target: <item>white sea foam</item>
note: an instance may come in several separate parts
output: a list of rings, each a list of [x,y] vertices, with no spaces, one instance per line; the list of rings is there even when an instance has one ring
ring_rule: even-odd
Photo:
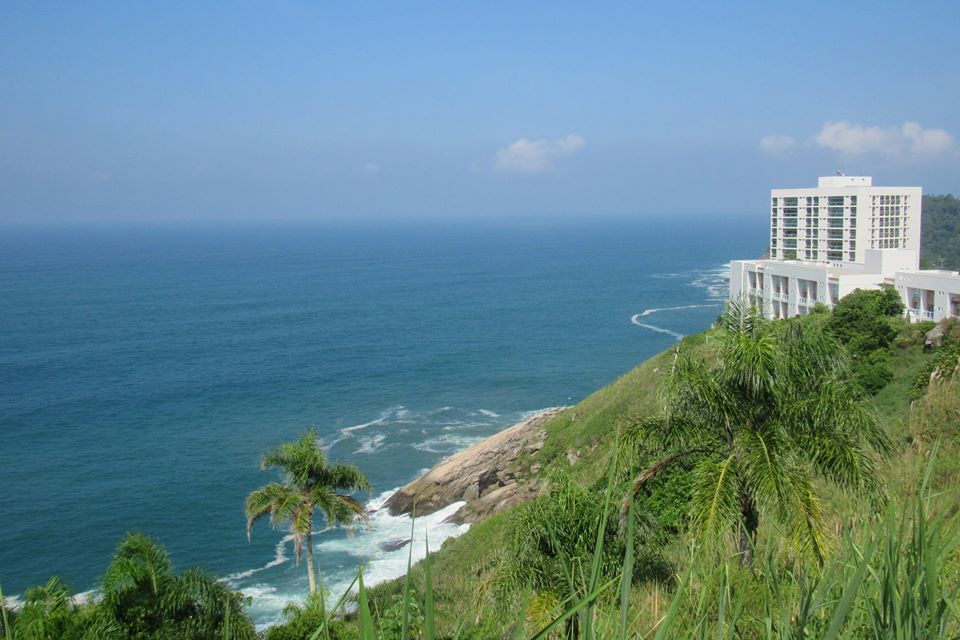
[[[223,581],[232,586],[236,586],[235,582],[251,577],[256,574],[285,563],[289,560],[286,554],[286,545],[294,540],[292,535],[286,535],[275,545],[275,555],[273,559],[262,566],[228,575],[223,578]]]
[[[449,454],[466,448],[484,439],[480,436],[458,435],[454,433],[447,432],[440,435],[412,445],[413,448],[427,452],[442,454]]]
[[[700,288],[705,289],[709,298],[713,300],[723,300],[728,297],[729,287],[729,264],[724,264],[719,266],[701,270],[694,272],[695,278],[689,283],[693,286]]]
[[[386,434],[376,434],[372,436],[360,438],[360,446],[353,452],[356,454],[373,454],[378,452],[384,448],[383,444],[386,439]]]
[[[340,439],[355,442],[358,453],[372,453],[400,445],[389,436],[402,428],[424,434],[419,441],[405,445],[442,456],[450,455],[471,445],[499,429],[541,413],[544,409],[498,415],[490,409],[469,410],[449,407],[414,412],[398,405],[382,411],[376,419],[341,429],[338,434]],[[358,565],[365,565],[364,582],[371,585],[404,575],[410,544],[388,552],[383,548],[386,543],[410,540],[411,519],[406,516],[392,516],[382,507],[394,490],[372,497],[365,506],[369,514],[369,527],[359,525],[354,527],[352,535],[315,533],[314,544],[321,567],[325,556],[340,558],[340,568],[323,574],[324,583],[331,591],[331,601],[338,599],[356,575],[354,568],[343,568],[342,558],[353,558]],[[224,579],[230,586],[253,598],[251,612],[260,630],[282,621],[282,610],[289,602],[301,602],[305,592],[305,571],[296,571],[290,566],[292,536],[284,536],[277,544],[272,558],[261,566],[231,574]],[[417,517],[412,549],[414,563],[425,556],[425,541],[428,535],[431,549],[438,549],[445,539],[462,534],[469,527],[443,522],[464,504],[459,502],[429,516]],[[287,564],[287,569],[276,569]],[[422,469],[418,476],[429,470]]]
[[[641,314],[636,314],[631,317],[631,322],[635,325],[657,332],[666,334],[672,336],[679,341],[685,336],[677,332],[654,325],[641,322],[639,319]]]
[[[69,601],[76,605],[84,605],[98,600],[100,596],[99,590],[89,590],[75,594],[69,598]],[[5,596],[3,599],[4,606],[10,611],[16,611],[22,608],[25,603],[18,594],[13,596]]]
[[[345,435],[377,425],[380,425],[384,423],[390,415],[392,409],[389,409],[383,413],[377,419],[351,426],[340,429],[340,433]]]
[[[377,510],[370,515],[369,528],[357,528],[353,537],[322,540],[317,546],[319,553],[346,553],[356,558],[360,566],[365,560],[364,581],[369,586],[402,576],[406,571],[408,554],[412,551],[413,563],[426,556],[426,542],[428,537],[431,550],[439,549],[445,540],[460,535],[469,529],[469,524],[461,525],[444,522],[463,506],[463,502],[455,503],[430,515],[418,517],[415,522],[415,528],[411,539],[411,519],[407,516],[391,516],[388,510],[380,508],[397,489],[381,494],[369,502],[367,506]],[[332,576],[328,584],[337,599],[349,585],[355,576],[354,575]],[[392,551],[384,551],[382,544],[399,540],[412,540],[412,546],[406,545]]]
[[[697,308],[707,308],[720,306],[718,303],[712,303],[708,304],[697,304],[660,308],[653,308],[647,309],[633,316],[634,318],[645,317],[659,312],[681,310]]]

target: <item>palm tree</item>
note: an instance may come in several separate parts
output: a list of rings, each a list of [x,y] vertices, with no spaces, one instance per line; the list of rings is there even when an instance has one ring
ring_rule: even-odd
[[[647,481],[681,461],[692,465],[691,523],[706,540],[721,540],[727,532],[738,531],[741,562],[751,564],[755,537],[761,519],[771,519],[789,528],[795,549],[822,562],[825,550],[822,502],[813,480],[817,476],[857,495],[879,497],[881,493],[876,456],[889,452],[889,439],[878,421],[860,402],[861,392],[853,380],[845,350],[813,322],[772,323],[747,305],[731,304],[718,322],[715,353],[709,360],[678,352],[661,399],[664,415],[634,424],[632,441],[657,443],[661,456],[634,478],[633,492],[636,496]]]
[[[133,533],[126,536],[119,544],[113,558],[102,579],[102,607],[108,618],[124,630],[126,637],[174,637],[187,639],[226,638],[233,640],[253,640],[257,633],[243,610],[244,597],[232,592],[214,577],[199,569],[190,569],[177,576],[166,549],[143,534]]]
[[[287,524],[294,541],[295,555],[298,564],[306,547],[308,577],[310,593],[316,592],[312,537],[314,511],[318,509],[323,512],[328,526],[352,523],[357,517],[364,517],[364,507],[353,498],[337,491],[353,492],[370,489],[370,484],[365,475],[356,467],[348,464],[328,464],[315,431],[307,430],[298,441],[283,444],[263,456],[260,469],[279,468],[284,476],[283,483],[273,482],[250,493],[246,499],[247,533],[249,539],[254,522],[267,515],[272,526]]]

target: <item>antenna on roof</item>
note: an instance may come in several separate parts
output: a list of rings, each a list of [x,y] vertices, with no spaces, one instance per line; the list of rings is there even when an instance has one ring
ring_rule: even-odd
[[[837,176],[845,176],[845,172],[839,169],[835,171],[835,172]]]

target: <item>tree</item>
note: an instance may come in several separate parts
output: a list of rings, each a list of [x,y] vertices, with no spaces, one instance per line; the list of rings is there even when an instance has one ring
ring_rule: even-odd
[[[830,332],[846,349],[852,359],[852,377],[868,394],[875,394],[893,378],[893,372],[890,366],[888,348],[898,334],[897,321],[903,313],[905,308],[900,296],[893,287],[885,286],[878,290],[857,290],[845,296],[838,302],[829,319],[827,327]]]
[[[364,515],[364,507],[350,496],[337,491],[353,492],[370,489],[370,484],[365,475],[355,466],[344,464],[328,464],[315,432],[309,429],[295,442],[283,444],[263,457],[260,469],[276,468],[282,471],[283,483],[274,482],[264,486],[248,495],[245,505],[248,539],[255,521],[267,515],[272,526],[287,525],[293,538],[297,564],[301,560],[304,547],[306,548],[309,587],[311,595],[317,591],[314,563],[312,537],[314,511],[318,509],[324,514],[328,526],[347,524]]]
[[[256,637],[255,630],[243,610],[244,597],[232,592],[212,576],[198,569],[191,569],[177,576],[166,550],[147,536],[133,532],[121,541],[102,579],[102,601],[100,605],[110,620],[115,621],[124,631],[127,638],[173,637],[185,640],[203,640],[209,638],[222,638],[234,640],[251,640]]]
[[[901,316],[905,308],[899,295],[893,287],[884,287],[879,290],[857,290],[845,296],[836,304],[829,321],[829,328],[833,336],[844,345],[854,357],[864,356],[878,349],[887,347],[897,335],[897,329],[891,324],[890,319]]]
[[[889,451],[889,438],[875,417],[859,402],[860,392],[850,376],[850,363],[840,345],[815,322],[772,323],[756,310],[733,302],[722,316],[716,332],[715,351],[709,359],[679,352],[662,398],[664,416],[644,420],[633,427],[658,444],[662,456],[635,478],[633,491],[636,496],[647,481],[683,460],[694,460],[689,517],[695,529],[705,540],[718,540],[737,530],[742,563],[749,565],[760,520],[770,519],[789,527],[795,549],[822,562],[825,548],[822,506],[813,478],[822,477],[843,489],[865,496],[879,497],[881,492],[876,457]]]
[[[119,626],[101,616],[94,606],[79,604],[64,583],[57,577],[52,577],[46,585],[31,587],[26,591],[23,606],[14,619],[12,636],[20,640],[78,640],[92,638],[107,640],[118,639],[123,637]]]

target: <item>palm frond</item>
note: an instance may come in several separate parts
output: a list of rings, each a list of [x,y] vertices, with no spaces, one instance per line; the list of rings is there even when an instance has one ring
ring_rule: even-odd
[[[826,555],[827,544],[824,532],[824,519],[822,502],[808,476],[795,481],[797,486],[795,508],[793,516],[788,522],[790,526],[790,540],[794,548],[802,555],[815,559],[818,563],[822,563]]]
[[[702,461],[695,467],[691,503],[691,515],[694,525],[706,539],[718,540],[724,533],[730,530],[739,517],[739,508],[738,504],[740,481],[735,453],[721,459],[712,458]]]
[[[787,518],[795,498],[791,478],[796,472],[789,457],[790,444],[774,423],[768,422],[751,425],[738,431],[735,447],[746,489],[761,510],[776,514],[776,517],[782,520]]]
[[[255,522],[265,516],[269,516],[271,526],[275,527],[291,521],[300,509],[302,501],[302,497],[296,490],[289,486],[274,482],[257,489],[248,495],[245,505],[245,510],[247,517],[247,534],[249,539]]]

